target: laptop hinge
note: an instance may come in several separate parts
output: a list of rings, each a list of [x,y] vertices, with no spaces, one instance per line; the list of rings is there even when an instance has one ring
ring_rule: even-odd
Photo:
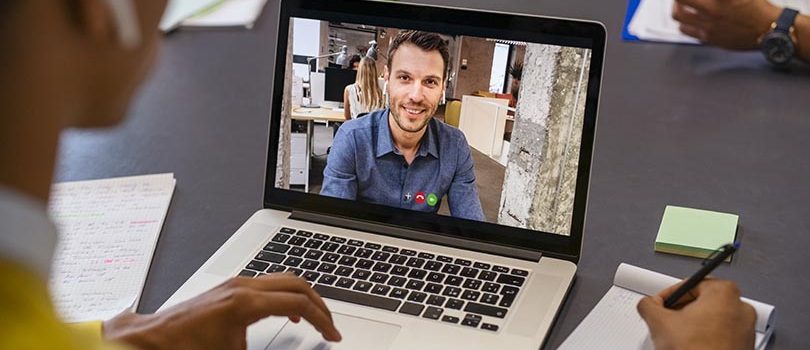
[[[462,249],[536,262],[540,260],[542,253],[534,251],[453,237],[440,234],[426,232],[378,223],[302,211],[291,211],[290,219],[303,221],[378,234],[388,236]]]

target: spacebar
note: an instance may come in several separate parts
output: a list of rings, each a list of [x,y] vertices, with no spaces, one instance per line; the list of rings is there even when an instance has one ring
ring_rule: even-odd
[[[317,284],[312,288],[323,297],[371,307],[383,309],[391,311],[396,311],[401,303],[399,300],[361,293],[351,291],[318,284]]]

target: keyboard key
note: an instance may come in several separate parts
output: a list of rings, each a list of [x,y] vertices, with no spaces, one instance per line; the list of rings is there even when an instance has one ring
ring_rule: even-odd
[[[497,278],[497,282],[500,283],[519,287],[522,286],[525,281],[524,277],[517,276],[504,274],[502,274]]]
[[[425,279],[429,282],[442,283],[445,277],[445,275],[441,273],[433,272],[434,273],[429,273]]]
[[[424,265],[425,261],[425,260],[420,258],[412,257],[407,261],[406,265],[410,267],[416,268],[420,268]]]
[[[361,247],[363,246],[363,242],[358,240],[351,239],[348,241],[348,245],[359,247]]]
[[[479,275],[479,270],[470,267],[466,267],[461,270],[460,275],[466,277],[470,278],[474,278]]]
[[[356,263],[355,267],[358,268],[363,269],[370,270],[374,264],[374,261],[365,259],[361,259]]]
[[[386,246],[382,247],[382,250],[386,252],[393,253],[397,253],[399,250],[400,249],[395,247],[389,246]]]
[[[423,281],[410,279],[407,283],[405,287],[408,289],[417,290],[421,290],[425,286],[425,282]]]
[[[369,249],[364,248],[360,248],[355,252],[354,256],[361,258],[369,258],[373,253],[373,251]]]
[[[528,276],[528,271],[523,270],[519,269],[512,269],[511,273],[514,275],[525,277]]]
[[[481,329],[492,331],[497,331],[499,327],[496,325],[485,323],[484,322],[481,326]]]
[[[507,312],[507,309],[503,308],[486,305],[472,302],[468,302],[464,310],[465,312],[469,312],[483,315],[488,316],[500,318],[504,318]]]
[[[472,266],[479,269],[488,270],[491,268],[491,265],[489,264],[479,262],[475,262]]]
[[[282,265],[277,264],[273,264],[265,271],[268,273],[273,273],[282,272],[286,270],[286,267]]]
[[[353,279],[347,278],[343,277],[345,278],[339,278],[337,282],[336,281],[335,286],[343,288],[351,288],[355,281]]]
[[[305,258],[314,260],[318,260],[323,256],[324,252],[316,250],[310,250],[306,253]]]
[[[492,293],[497,293],[500,288],[501,287],[497,284],[489,282],[485,282],[481,290],[485,292]]]
[[[456,287],[448,286],[447,286],[443,289],[442,295],[450,297],[459,297],[461,293],[461,289]]]
[[[314,239],[309,239],[304,245],[304,247],[312,249],[319,249],[324,242],[320,240]]]
[[[318,261],[312,260],[305,260],[299,267],[304,269],[311,270],[315,270],[318,266],[320,264]]]
[[[311,282],[315,282],[320,275],[320,273],[312,271],[307,271],[305,272],[304,272],[303,276],[306,280]]]
[[[466,317],[462,320],[461,324],[465,326],[473,327],[477,327],[481,321],[481,318],[471,317]]]
[[[392,265],[388,263],[380,262],[378,262],[374,265],[373,270],[373,271],[380,272],[387,272],[391,269]]]
[[[444,310],[442,308],[432,307],[427,307],[427,308],[423,314],[422,317],[436,320],[440,318]]]
[[[456,299],[450,298],[446,301],[445,307],[447,308],[459,310],[463,307],[464,303],[464,301]]]
[[[428,260],[431,260],[435,258],[435,255],[430,253],[421,252],[416,255],[420,258]]]
[[[400,299],[405,299],[408,293],[408,290],[400,288],[393,288],[389,295],[391,297],[397,298]]]
[[[445,256],[439,255],[435,258],[439,261],[445,263],[451,263],[453,262],[453,258]]]
[[[313,233],[309,231],[300,230],[296,232],[297,237],[298,236],[305,237],[312,237]]]
[[[323,263],[318,267],[317,272],[331,273],[336,269],[336,265],[328,263]]]
[[[296,230],[291,228],[283,227],[280,230],[280,232],[287,234],[292,234],[296,232]]]
[[[424,302],[428,295],[425,293],[414,291],[409,294],[407,300],[415,302],[420,303]]]
[[[287,272],[293,273],[295,275],[300,277],[303,273],[304,271],[298,268],[289,268],[288,267]]]
[[[286,244],[277,243],[273,242],[270,242],[263,248],[264,250],[279,253],[286,253],[290,248],[290,246]]]
[[[316,232],[313,236],[314,239],[325,241],[329,240],[330,237],[328,235],[317,233]]]
[[[371,291],[371,293],[381,295],[387,295],[391,288],[389,286],[381,284],[375,284]]]
[[[337,252],[344,255],[351,255],[355,252],[357,248],[353,246],[347,245],[342,245],[338,250]]]
[[[509,286],[503,286],[503,287],[500,293],[502,295],[509,295],[514,296],[518,293],[519,289],[515,287]]]
[[[354,269],[350,267],[345,266],[341,266],[336,269],[335,274],[339,276],[347,277],[351,275],[354,271]]]
[[[479,273],[478,279],[486,281],[494,281],[497,275],[496,273],[489,271],[481,271],[480,275]]]
[[[370,290],[372,286],[372,283],[364,281],[357,281],[353,288],[352,289],[357,291],[366,292]]]
[[[444,282],[445,284],[453,286],[459,286],[462,284],[463,278],[462,278],[458,276],[454,276],[450,275],[452,276],[448,276]]]
[[[298,257],[290,256],[284,261],[284,265],[288,266],[297,267],[303,262],[303,259]]]
[[[263,251],[262,251],[258,253],[258,255],[254,258],[262,261],[266,261],[276,263],[280,263],[285,260],[283,259],[286,258],[282,255],[274,253]]]
[[[248,277],[252,277],[256,276],[257,272],[248,270],[243,270],[237,275],[239,276]]]
[[[443,285],[435,283],[427,283],[426,287],[425,287],[424,291],[427,292],[435,294],[439,294],[444,287]]]
[[[346,242],[347,240],[346,238],[333,236],[333,237],[330,238],[330,241],[335,243],[342,244]]]
[[[393,254],[395,255],[392,255],[388,262],[394,264],[400,265],[404,264],[407,260],[407,257],[403,255],[397,254]]]
[[[320,260],[328,263],[337,263],[340,257],[340,255],[333,253],[326,253]]]
[[[461,267],[457,265],[446,264],[442,269],[441,271],[444,273],[451,274],[456,274],[460,271]]]
[[[471,266],[472,264],[473,263],[469,260],[458,258],[456,258],[454,263],[457,265],[466,266]]]
[[[278,233],[272,239],[273,242],[284,243],[292,236],[286,234]]]
[[[424,305],[417,304],[408,302],[406,302],[400,309],[400,313],[408,314],[410,315],[419,316],[423,310],[424,309]]]
[[[359,292],[342,289],[316,284],[313,289],[323,297],[361,305],[393,311],[396,311],[399,307],[402,301]]]
[[[265,271],[270,264],[266,262],[256,261],[257,260],[252,260],[245,268],[250,269],[256,271],[261,272]]]
[[[442,317],[442,321],[445,322],[456,324],[461,320],[457,317],[452,316],[448,315],[446,315]]]
[[[296,236],[289,239],[287,243],[291,245],[298,246],[300,246],[307,242],[306,238]]]
[[[358,260],[356,257],[348,256],[343,256],[338,260],[338,264],[348,266],[353,266],[356,262]]]
[[[463,285],[463,288],[468,289],[474,290],[478,290],[481,286],[483,282],[479,280],[471,279],[466,279]]]
[[[408,249],[402,249],[400,252],[401,255],[410,256],[414,256],[418,253],[416,251]]]
[[[381,249],[381,245],[376,243],[367,242],[364,246],[366,248],[374,250],[378,250]]]
[[[428,262],[424,265],[424,269],[431,271],[438,271],[442,268],[443,264],[439,262],[433,261],[426,261]]]
[[[499,298],[497,295],[488,293],[484,293],[480,300],[482,303],[494,305],[497,304],[498,298]]]
[[[334,252],[338,249],[340,245],[335,243],[329,242],[325,242],[321,247],[320,249],[327,252]]]
[[[423,279],[427,274],[427,271],[415,268],[413,269],[412,269],[408,275],[409,278],[419,279]]]
[[[376,252],[375,252],[371,258],[372,260],[381,261],[387,261],[390,257],[391,254],[386,252],[378,251]]]
[[[438,306],[442,306],[444,303],[446,298],[441,296],[435,295],[430,295],[427,300],[427,304],[432,305]]]
[[[369,280],[376,283],[385,283],[387,280],[389,276],[383,273],[373,273]]]
[[[515,295],[503,295],[500,302],[499,301],[498,306],[505,307],[507,308],[511,306],[514,301],[516,297]]]
[[[353,278],[361,280],[365,280],[369,278],[371,274],[371,271],[359,269],[355,271],[356,272],[352,275],[352,279]]]
[[[319,283],[327,285],[330,285],[334,283],[337,279],[337,277],[333,275],[330,275],[326,274],[322,276],[321,276],[317,283]]]
[[[466,290],[462,293],[461,297],[462,299],[470,301],[477,301],[477,300],[481,293],[477,291]]]
[[[496,272],[503,273],[508,273],[510,269],[507,267],[495,265],[492,270]]]
[[[287,253],[288,255],[297,256],[303,256],[307,251],[306,249],[299,247],[292,247],[292,249]]]
[[[387,284],[393,286],[397,287],[401,287],[404,286],[407,280],[406,279],[402,277],[393,276],[389,279]]]
[[[400,266],[394,266],[391,271],[390,273],[394,275],[403,276],[407,275],[409,269],[408,267]]]

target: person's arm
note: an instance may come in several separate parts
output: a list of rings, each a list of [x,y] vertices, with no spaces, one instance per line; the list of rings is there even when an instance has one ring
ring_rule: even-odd
[[[734,50],[750,50],[759,48],[759,39],[771,29],[771,24],[776,21],[783,9],[763,0],[675,0],[672,17],[680,23],[680,30],[687,35],[694,37],[707,44]],[[810,63],[810,18],[805,14],[800,14],[796,19],[794,25],[797,42],[797,57]]]
[[[456,170],[451,184],[448,191],[448,196],[449,208],[452,216],[468,219],[481,221],[485,221],[485,219],[479,197],[476,184],[475,170],[469,146],[463,135],[458,145],[458,157]]]
[[[352,200],[356,199],[358,188],[355,157],[356,151],[354,137],[343,127],[338,130],[334,139],[327,159],[327,163],[323,173],[324,177],[320,194],[327,196]]]
[[[305,280],[290,274],[269,274],[258,278],[235,277],[197,297],[156,314],[144,315],[127,312],[103,323],[103,332],[106,339],[135,346],[142,349],[245,349],[246,329],[250,324],[269,316],[285,316],[297,323],[303,318],[310,322],[328,341],[341,341],[341,336],[334,326],[331,315],[324,302]]]
[[[664,300],[677,289],[680,284],[675,285],[661,292],[657,295],[643,298],[637,306],[638,311],[648,326],[652,340],[657,350],[684,349],[702,349],[725,350],[751,349],[754,347],[756,314],[752,306],[740,300],[740,292],[733,282],[707,278],[679,301],[673,309],[664,308]]]
[[[348,88],[349,90],[350,86],[348,86],[344,88],[343,100],[344,102],[344,117],[346,121],[351,120],[351,109],[350,104],[349,93]]]

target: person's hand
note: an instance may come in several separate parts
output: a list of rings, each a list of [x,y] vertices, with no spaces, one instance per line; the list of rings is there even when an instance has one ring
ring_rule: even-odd
[[[759,47],[759,38],[769,30],[771,25],[779,16],[781,9],[771,4],[766,0],[675,0],[672,17],[680,23],[680,30],[685,34],[696,38],[706,44],[737,50],[755,49]]]
[[[341,336],[333,324],[330,312],[321,298],[309,285],[306,281],[291,274],[273,274],[254,279],[242,277],[233,278],[203,294],[159,313],[151,315],[140,315],[132,313],[124,313],[103,324],[104,337],[109,340],[125,343],[144,349],[246,349],[246,328],[251,324],[268,316],[288,316],[292,322],[299,322],[302,317],[308,321],[329,341],[341,341]]]
[[[664,308],[664,300],[679,287],[680,283],[669,288],[656,295],[643,298],[637,306],[638,312],[647,324],[656,350],[685,349],[696,349],[733,350],[744,349],[749,350],[753,348],[755,337],[754,330],[756,315],[752,306],[740,300],[740,293],[734,282],[711,279],[703,281],[689,293],[680,299],[673,309]]]

